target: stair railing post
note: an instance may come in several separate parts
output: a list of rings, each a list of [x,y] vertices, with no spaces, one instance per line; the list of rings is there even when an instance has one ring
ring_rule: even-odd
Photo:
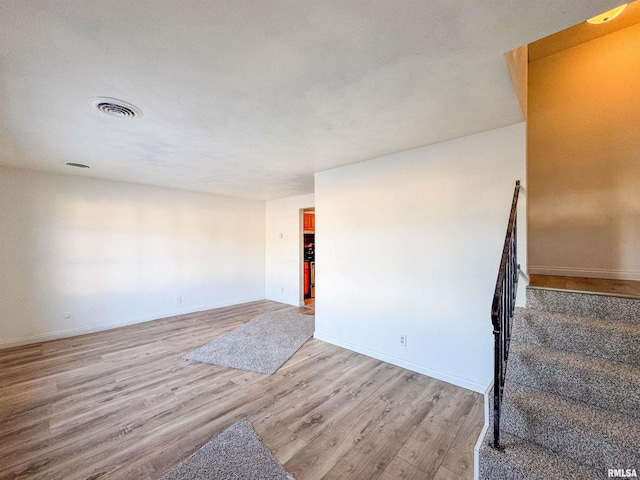
[[[494,397],[493,426],[494,430],[493,447],[500,450],[500,412],[504,388],[511,333],[511,321],[515,307],[519,269],[517,261],[517,204],[520,187],[520,182],[516,181],[513,199],[496,284],[492,305],[491,318],[493,326],[494,340]]]
[[[500,446],[499,442],[500,440],[500,411],[501,389],[502,389],[500,379],[502,368],[502,363],[501,340],[502,332],[494,330],[494,370],[497,374],[494,380],[494,392],[493,399],[494,403],[493,416],[493,447],[499,450]]]

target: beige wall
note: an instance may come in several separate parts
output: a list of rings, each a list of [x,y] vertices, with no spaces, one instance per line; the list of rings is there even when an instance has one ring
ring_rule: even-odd
[[[529,66],[528,178],[529,273],[537,273],[640,280],[640,59],[640,24],[532,62]]]

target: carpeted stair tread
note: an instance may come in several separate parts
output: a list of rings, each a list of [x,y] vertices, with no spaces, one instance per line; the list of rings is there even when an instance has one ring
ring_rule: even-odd
[[[529,308],[573,315],[599,318],[607,320],[615,320],[640,324],[640,298],[621,297],[591,293],[529,287],[526,292],[527,304]]]
[[[542,446],[554,452],[565,456],[578,463],[588,465],[596,469],[617,468],[624,466],[640,465],[640,420],[627,416],[589,406],[583,403],[530,389],[509,381],[505,387],[501,417],[502,431]]]
[[[517,308],[514,316],[501,416],[502,453],[489,447],[493,434],[491,427],[479,449],[479,479],[529,479],[533,480],[575,478],[586,479],[607,478],[607,469],[636,468],[640,463],[640,299],[547,289],[527,288],[527,308]],[[493,410],[491,401],[489,405],[491,419]]]
[[[538,480],[593,479],[604,478],[604,471],[592,469],[584,465],[579,464],[540,446],[515,437],[503,432],[501,436],[501,445],[505,448],[500,452],[491,447],[493,436],[492,429],[488,429],[479,451],[480,456],[478,480]]]
[[[640,366],[636,366],[609,361],[574,353],[546,348],[541,346],[511,342],[507,372],[507,382],[515,382],[530,388],[580,401],[604,409],[633,416],[640,419]]]
[[[512,334],[512,341],[521,343],[534,344],[558,350],[563,350],[622,363],[640,366],[640,325],[632,323],[619,321],[610,321],[586,317],[542,311],[529,308],[517,308],[514,316]]]

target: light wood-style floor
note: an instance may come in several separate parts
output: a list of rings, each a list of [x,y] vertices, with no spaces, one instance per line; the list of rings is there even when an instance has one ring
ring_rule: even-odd
[[[313,479],[454,480],[473,478],[473,447],[483,424],[483,398],[475,393],[311,338],[277,373],[271,376],[185,361],[181,356],[266,311],[295,308],[273,302],[262,301],[144,323],[98,333],[0,351],[0,479],[158,479],[198,448],[242,417],[248,418],[267,447],[297,480]]]
[[[636,296],[640,297],[640,281],[590,278],[530,274],[530,285],[542,287],[602,293],[631,296]]]

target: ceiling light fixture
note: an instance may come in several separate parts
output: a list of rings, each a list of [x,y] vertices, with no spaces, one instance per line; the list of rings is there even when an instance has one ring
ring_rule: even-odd
[[[65,164],[67,165],[67,166],[79,168],[91,168],[87,165],[78,163],[69,162]]]
[[[130,103],[118,99],[107,97],[95,97],[90,99],[90,103],[100,111],[105,114],[120,118],[136,118],[142,116],[142,111]]]
[[[622,11],[626,8],[627,4],[622,5],[587,20],[587,23],[597,25],[601,24],[606,23],[612,20],[622,13]]]

